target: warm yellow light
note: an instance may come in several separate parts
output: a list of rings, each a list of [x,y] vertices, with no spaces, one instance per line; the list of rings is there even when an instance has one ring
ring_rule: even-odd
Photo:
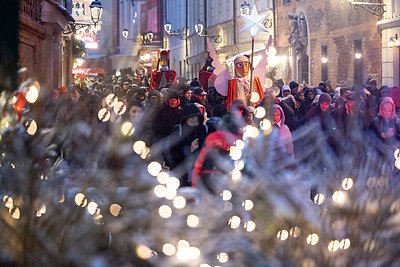
[[[235,229],[239,227],[241,222],[241,221],[240,217],[236,216],[232,216],[232,217],[229,221],[229,223],[232,229]]]
[[[299,237],[301,233],[301,232],[300,228],[296,226],[296,227],[290,229],[289,233],[295,238]]]
[[[188,260],[189,258],[189,248],[185,248],[181,247],[179,249],[178,247],[177,257],[179,260],[184,261]]]
[[[167,184],[169,176],[169,174],[165,172],[160,172],[157,176],[157,181],[161,184]]]
[[[148,171],[151,175],[157,177],[155,176],[159,176],[158,175],[162,169],[162,167],[160,163],[154,161],[152,162],[148,165]]]
[[[241,149],[240,149],[235,146],[231,146],[230,149],[229,154],[233,160],[238,160],[242,157],[242,153]]]
[[[255,222],[251,221],[249,221],[245,223],[244,227],[246,228],[247,232],[251,232],[255,230],[256,226]]]
[[[13,199],[10,197],[9,196],[5,204],[5,207],[9,208],[9,209],[13,207],[14,203],[13,204]]]
[[[398,169],[400,169],[400,158],[396,160],[395,163],[395,167]]]
[[[159,215],[163,218],[167,218],[171,217],[172,213],[172,209],[170,207],[166,205],[162,205],[159,209]]]
[[[136,154],[141,154],[146,147],[146,146],[145,142],[141,141],[136,141],[133,146],[133,149]]]
[[[266,113],[266,111],[264,107],[258,107],[254,110],[254,114],[256,118],[261,119],[265,117]]]
[[[109,94],[106,98],[106,104],[110,107],[112,107],[116,105],[118,101],[118,97],[117,96],[113,94]]]
[[[198,226],[199,224],[199,218],[195,215],[189,215],[187,218],[187,225],[190,227],[194,228]]]
[[[340,242],[337,240],[333,240],[335,241],[331,241],[328,246],[328,250],[331,252],[336,252],[340,247]]]
[[[81,207],[85,207],[87,205],[88,201],[84,194],[80,193],[78,193],[75,197],[75,202],[77,206]]]
[[[322,63],[324,64],[328,63],[328,58],[326,57],[322,57],[321,60]]]
[[[87,205],[88,212],[92,215],[96,214],[94,213],[98,213],[101,211],[98,208],[98,204],[94,202],[89,202],[88,207]]]
[[[174,255],[176,253],[176,249],[175,246],[169,243],[167,243],[163,245],[163,249],[162,250],[165,255],[170,256]]]
[[[166,191],[166,187],[163,185],[157,185],[154,189],[154,193],[157,197],[161,198],[165,197]]]
[[[240,171],[235,169],[231,172],[231,177],[233,181],[237,181],[241,180],[241,176],[242,176]]]
[[[265,119],[261,121],[260,124],[261,129],[265,131],[269,131],[270,130],[272,126],[271,122],[267,119]]]
[[[317,234],[313,233],[314,234],[310,234],[307,238],[307,243],[313,246],[317,244],[319,241],[319,236]]]
[[[188,250],[188,255],[189,259],[194,260],[200,257],[201,253],[201,251],[196,247],[190,247]]]
[[[176,209],[183,209],[186,205],[186,199],[182,196],[178,196],[173,200],[173,204]]]
[[[282,230],[277,233],[277,238],[283,241],[287,239],[289,236],[289,234],[287,230]]]
[[[394,156],[396,160],[400,158],[400,149],[398,148],[397,148],[394,153]]]
[[[238,160],[240,161],[235,161],[235,170],[236,170],[240,171],[244,169],[245,165],[244,166],[244,161],[242,160]]]
[[[268,65],[272,67],[276,67],[279,63],[279,58],[275,56],[270,56],[272,57],[268,57]]]
[[[126,107],[125,103],[122,101],[118,101],[114,106],[113,108],[114,112],[118,115],[123,115],[126,111],[127,108]]]
[[[116,217],[120,214],[122,207],[118,204],[115,203],[111,205],[110,208],[110,213],[115,217]]]
[[[152,252],[151,249],[144,245],[140,245],[136,248],[136,252],[139,257],[143,259],[148,259],[152,256]]]
[[[107,108],[103,108],[101,109],[100,109],[98,113],[98,117],[100,121],[105,122],[109,120],[111,115],[109,111],[108,112]]]
[[[180,184],[180,182],[178,178],[174,177],[171,177],[167,179],[167,183],[166,184],[167,188],[171,188],[177,190],[179,188]]]
[[[103,224],[103,216],[100,214],[95,214],[93,217],[93,219],[94,223],[98,225]]]
[[[258,93],[256,92],[252,92],[251,95],[250,102],[255,103],[257,103],[260,99],[260,97]]]
[[[344,239],[342,240],[341,240],[339,245],[340,247],[340,249],[347,249],[349,248],[351,244],[350,239]]]
[[[35,121],[36,120],[30,120],[25,123],[26,131],[29,135],[34,135],[36,133],[37,129],[37,125]]]
[[[223,200],[225,201],[229,201],[232,197],[232,193],[228,190],[223,190],[223,192],[221,194]]]
[[[204,263],[199,266],[200,267],[212,267],[208,264],[204,264]]]
[[[353,186],[353,180],[350,178],[345,178],[342,183],[342,186],[344,190],[350,190]]]
[[[122,134],[126,136],[130,136],[133,135],[133,134],[135,130],[135,128],[134,128],[132,123],[130,122],[126,122],[122,124],[121,129]]]
[[[256,138],[259,134],[259,130],[255,127],[251,125],[247,125],[244,129],[244,138]]]
[[[228,254],[223,252],[224,253],[219,253],[221,254],[217,255],[217,259],[218,259],[220,263],[224,263],[228,262],[229,258],[229,255]]]
[[[254,203],[250,200],[246,200],[242,203],[242,207],[243,206],[246,208],[244,209],[248,211],[250,210],[254,207]]]
[[[184,240],[179,240],[178,243],[178,248],[190,248],[190,243],[188,241]]]
[[[238,139],[235,143],[236,148],[241,149],[239,150],[243,150],[245,148],[245,144],[244,141],[239,139],[239,141]]]
[[[175,198],[177,194],[177,190],[174,188],[169,188],[167,187],[165,192],[165,196],[164,197],[169,200],[171,200]]]
[[[39,94],[39,90],[38,89],[35,85],[31,85],[28,89],[28,90],[25,96],[26,100],[30,103],[35,103],[38,98]]]
[[[362,55],[361,53],[355,53],[355,58],[357,59],[361,59]]]
[[[314,198],[314,203],[318,205],[322,205],[325,201],[325,196],[322,194],[316,194]]]
[[[13,216],[11,217],[17,220],[20,218],[20,211],[18,207],[16,207],[11,216]]]
[[[340,191],[336,191],[336,193],[335,191],[332,197],[333,200],[338,203],[343,203],[345,201],[346,197],[344,193],[345,192]]]

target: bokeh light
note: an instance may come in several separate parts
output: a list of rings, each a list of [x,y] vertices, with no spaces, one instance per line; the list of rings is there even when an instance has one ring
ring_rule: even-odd
[[[169,174],[165,172],[160,172],[157,176],[157,181],[161,184],[167,184],[168,178],[169,178]]]
[[[232,193],[228,190],[223,190],[223,192],[221,194],[223,200],[225,201],[229,201],[232,197]]]
[[[249,221],[245,223],[244,227],[246,228],[247,232],[251,232],[255,230],[256,226],[255,222],[251,221]]]
[[[258,107],[254,110],[254,114],[256,118],[261,119],[265,117],[266,113],[266,111],[264,107]]]
[[[243,207],[244,205],[245,210],[248,211],[250,210],[254,207],[254,203],[250,200],[245,200],[242,204]]]
[[[103,109],[100,109],[98,113],[98,117],[100,121],[105,122],[109,120],[111,115],[111,113],[105,108],[101,108]]]
[[[110,208],[110,213],[115,217],[116,217],[120,214],[122,207],[118,204],[115,203],[111,205]]]
[[[287,239],[289,236],[289,234],[287,230],[282,230],[277,233],[277,238],[283,241]]]
[[[198,226],[199,224],[199,218],[195,215],[188,215],[187,220],[187,225],[190,227],[194,228]]]
[[[340,247],[340,242],[338,240],[334,240],[330,242],[328,246],[328,250],[331,252],[336,252]]]
[[[154,193],[158,198],[162,198],[165,197],[166,191],[167,190],[165,186],[163,185],[158,185],[157,186],[156,185],[154,189]]]
[[[172,214],[172,210],[169,206],[165,205],[162,205],[159,209],[159,215],[163,218],[170,218]]]
[[[223,252],[219,254],[218,253],[217,258],[220,263],[224,263],[228,262],[229,258],[229,255],[227,253]]]
[[[28,89],[25,96],[26,100],[30,103],[35,103],[38,98],[39,94],[39,90],[36,85],[31,85]]]
[[[345,201],[346,197],[343,191],[338,191],[334,192],[334,193],[332,197],[333,200],[338,203],[343,203]]]
[[[136,141],[133,146],[133,149],[136,154],[140,155],[146,147],[146,146],[145,142],[141,141]]]
[[[241,221],[240,217],[236,216],[232,216],[232,217],[229,221],[229,223],[232,229],[235,229],[239,227],[241,222]]]
[[[36,133],[37,129],[37,125],[35,121],[36,120],[30,120],[25,123],[26,132],[30,135],[34,135]]]
[[[173,200],[173,204],[176,209],[183,209],[186,205],[186,199],[182,196],[178,196]]]
[[[317,244],[319,241],[319,236],[317,234],[313,233],[314,234],[310,234],[307,238],[307,242],[308,244],[313,246]]]
[[[88,201],[85,195],[81,193],[78,193],[75,197],[75,202],[77,206],[82,207],[86,207],[86,206],[88,202]]]
[[[353,180],[350,178],[345,178],[342,183],[342,186],[344,190],[350,190],[353,186]]]
[[[132,123],[130,122],[124,122],[121,127],[121,131],[123,135],[128,136],[134,135],[133,134],[135,130],[135,128],[134,128]]]
[[[164,244],[162,250],[165,255],[170,256],[174,255],[176,253],[176,249],[175,246],[169,243],[165,243],[167,244]]]
[[[316,194],[314,197],[314,203],[317,205],[322,205],[325,201],[325,195],[323,194]]]
[[[160,163],[154,161],[152,162],[148,165],[148,171],[151,175],[157,177],[155,176],[159,176],[158,175],[162,169],[162,167]]]
[[[143,259],[148,259],[152,256],[152,252],[150,248],[144,245],[140,245],[136,248],[136,252],[139,257]]]

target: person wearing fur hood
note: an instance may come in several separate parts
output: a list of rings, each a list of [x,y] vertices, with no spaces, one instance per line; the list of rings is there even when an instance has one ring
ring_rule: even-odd
[[[291,133],[287,125],[285,125],[285,115],[281,107],[280,106],[275,104],[274,107],[274,120],[273,129],[271,133],[271,138],[275,138],[276,140],[275,144],[276,143],[280,145],[289,156],[293,159],[294,159],[294,155],[292,137]]]
[[[383,141],[394,142],[400,142],[400,119],[396,116],[395,109],[395,105],[393,99],[390,97],[384,97],[381,102],[379,108],[379,112],[375,119],[372,122],[370,127],[377,136],[377,137]]]

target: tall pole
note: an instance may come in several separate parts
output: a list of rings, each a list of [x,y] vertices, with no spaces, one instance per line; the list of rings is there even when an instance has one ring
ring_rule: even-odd
[[[253,36],[252,39],[252,48],[251,57],[250,74],[250,98],[253,91],[253,66],[254,50],[254,45],[255,41]],[[250,101],[251,106],[253,106],[253,103]]]

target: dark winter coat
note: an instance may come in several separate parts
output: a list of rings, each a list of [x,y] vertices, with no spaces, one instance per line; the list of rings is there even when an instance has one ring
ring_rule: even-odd
[[[155,135],[156,136],[155,141],[157,141],[170,135],[172,131],[174,126],[180,122],[180,115],[181,111],[180,107],[171,108],[168,104],[164,104],[159,111],[154,119],[153,124],[153,128]]]

